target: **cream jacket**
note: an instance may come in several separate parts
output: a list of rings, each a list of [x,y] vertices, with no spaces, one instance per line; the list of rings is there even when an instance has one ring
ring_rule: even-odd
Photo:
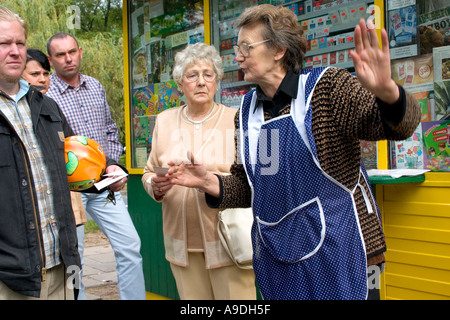
[[[142,179],[143,185],[148,194],[155,199],[151,185],[151,178],[155,175],[153,166],[168,167],[167,163],[171,160],[187,160],[187,151],[193,152],[195,159],[201,161],[208,170],[220,174],[229,174],[231,165],[235,158],[234,131],[234,118],[237,110],[217,103],[212,114],[204,123],[198,125],[194,124],[187,119],[184,113],[184,106],[167,110],[158,115],[152,137],[152,149],[146,165]],[[181,266],[188,266],[187,252],[204,252],[207,269],[215,268],[234,264],[223,248],[217,233],[217,215],[220,209],[211,209],[206,203],[204,194],[199,192],[195,189],[178,186],[173,186],[162,199],[163,229],[166,258],[169,262]]]

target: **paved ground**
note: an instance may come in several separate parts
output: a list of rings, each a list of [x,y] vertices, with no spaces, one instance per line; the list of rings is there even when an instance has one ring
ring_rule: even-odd
[[[87,236],[84,252],[84,261],[83,282],[86,288],[87,300],[118,300],[119,298],[117,283],[116,266],[114,254],[112,248],[107,239],[101,232],[97,232],[94,236],[93,234]],[[94,239],[97,237],[101,239]]]
[[[119,298],[117,283],[117,276],[115,268],[116,267],[114,254],[111,246],[108,240],[104,234],[100,232],[95,232],[85,235],[84,262],[83,281],[86,288],[86,295],[88,300],[118,300]],[[127,191],[125,187],[121,192],[122,198],[127,206]],[[87,215],[88,220],[92,218],[87,213]]]
[[[90,234],[85,234],[84,261],[83,280],[86,290],[86,298],[89,300],[119,300],[119,292],[117,286],[116,261],[114,257],[114,253],[108,240],[102,232],[95,232]],[[128,200],[127,190],[126,188],[121,191],[122,198],[127,206]],[[92,218],[87,213],[87,215],[88,220]]]
[[[83,281],[86,289],[86,295],[88,300],[118,300],[120,299],[118,291],[115,257],[111,246],[107,238],[102,232],[98,231],[85,234],[84,261]],[[147,292],[147,300],[166,300],[167,298],[160,296],[156,294]],[[121,193],[126,205],[127,203],[127,193],[125,188]]]

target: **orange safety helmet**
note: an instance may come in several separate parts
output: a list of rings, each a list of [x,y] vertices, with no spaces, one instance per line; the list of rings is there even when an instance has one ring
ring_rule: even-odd
[[[92,139],[82,136],[71,136],[66,138],[65,139],[65,157],[68,179],[70,190],[75,191],[81,191],[89,188],[99,181],[106,168],[106,158],[103,150],[99,144]]]

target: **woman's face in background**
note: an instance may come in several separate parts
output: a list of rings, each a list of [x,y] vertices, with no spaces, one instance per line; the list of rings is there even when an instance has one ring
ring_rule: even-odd
[[[22,76],[29,84],[38,87],[43,94],[47,92],[49,85],[50,79],[49,81],[50,72],[46,70],[42,67],[40,63],[34,60],[26,62],[26,66]]]

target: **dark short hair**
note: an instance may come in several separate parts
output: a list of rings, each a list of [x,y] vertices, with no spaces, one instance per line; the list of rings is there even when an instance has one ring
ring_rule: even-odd
[[[51,41],[52,43],[53,39],[63,39],[67,37],[70,37],[74,39],[76,43],[77,47],[79,47],[79,45],[77,40],[73,35],[66,33],[62,32],[54,34],[52,37],[51,36],[47,43],[47,52],[51,57],[50,49]]]
[[[42,68],[48,71],[50,71],[50,65],[47,56],[41,51],[37,49],[27,49],[27,55],[26,60],[27,64],[29,61],[36,61],[40,64]]]
[[[303,62],[306,51],[306,39],[303,33],[303,28],[299,23],[296,15],[292,11],[285,7],[278,7],[268,4],[259,5],[247,8],[238,18],[236,22],[237,31],[246,26],[263,25],[262,38],[269,41],[264,44],[269,48],[286,48],[287,50],[281,62],[286,71],[291,69],[298,73],[303,67]]]

